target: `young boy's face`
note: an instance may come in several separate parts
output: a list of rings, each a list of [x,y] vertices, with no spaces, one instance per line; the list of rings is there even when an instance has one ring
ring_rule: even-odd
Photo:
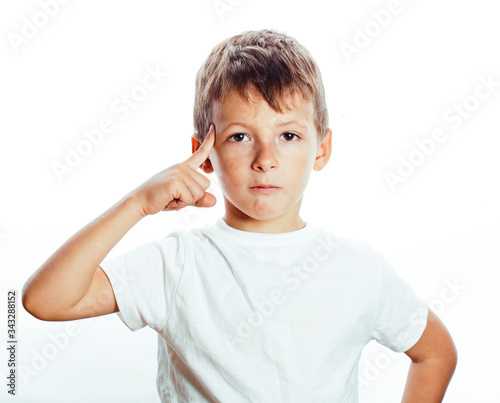
[[[215,172],[223,191],[226,211],[225,222],[235,227],[258,229],[267,224],[265,232],[283,232],[302,228],[304,223],[298,215],[303,197],[312,169],[321,170],[328,160],[331,152],[331,129],[325,136],[322,142],[318,145],[318,135],[313,122],[313,103],[296,97],[294,110],[282,114],[275,112],[259,94],[254,93],[249,104],[236,93],[232,93],[224,103],[216,102],[213,106],[213,120],[216,135],[213,147],[202,168],[207,173]],[[258,185],[273,185],[278,188],[264,190]],[[198,144],[193,147],[193,151],[198,148]]]

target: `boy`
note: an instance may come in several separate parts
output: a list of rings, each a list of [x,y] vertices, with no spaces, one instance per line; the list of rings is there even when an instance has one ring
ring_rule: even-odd
[[[41,320],[72,320],[117,312],[121,320],[133,331],[148,325],[158,333],[158,391],[162,402],[358,402],[358,363],[363,348],[372,338],[395,351],[404,352],[412,359],[403,402],[441,402],[456,365],[456,348],[444,325],[404,281],[400,279],[381,254],[362,242],[338,237],[300,218],[299,211],[311,170],[321,170],[330,159],[332,131],[328,128],[328,117],[320,72],[310,54],[293,38],[271,30],[248,31],[224,41],[214,48],[198,73],[194,110],[195,134],[192,139],[193,156],[154,175],[73,236],[29,278],[23,290],[23,307]],[[103,263],[105,256],[142,217],[189,206],[213,207],[217,200],[207,191],[211,181],[196,169],[217,174],[224,196],[225,216],[210,224],[191,230],[180,229]]]

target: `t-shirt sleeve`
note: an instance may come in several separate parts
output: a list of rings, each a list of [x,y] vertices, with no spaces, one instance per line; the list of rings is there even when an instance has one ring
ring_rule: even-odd
[[[117,314],[124,324],[133,331],[143,328],[147,325],[159,332],[167,319],[174,302],[177,287],[183,270],[185,259],[182,238],[171,234],[163,238],[141,244],[116,257],[104,260],[100,265],[110,280],[119,310]]]
[[[408,283],[401,279],[396,272],[383,256],[380,252],[376,252],[378,265],[378,285],[377,300],[374,324],[371,335],[371,338],[395,352],[402,352],[406,351],[414,345],[420,338],[426,326],[427,322],[428,306],[413,290]]]

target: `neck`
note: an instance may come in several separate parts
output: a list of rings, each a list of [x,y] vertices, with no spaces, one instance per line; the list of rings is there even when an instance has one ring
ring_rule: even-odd
[[[252,232],[265,233],[281,233],[290,232],[302,229],[306,226],[306,222],[302,219],[298,213],[298,208],[294,208],[299,206],[295,206],[279,216],[271,219],[256,219],[247,215],[233,206],[226,205],[226,213],[222,218],[229,226],[239,230]]]

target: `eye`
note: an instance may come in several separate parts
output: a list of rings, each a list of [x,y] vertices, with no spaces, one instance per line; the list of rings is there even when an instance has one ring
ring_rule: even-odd
[[[297,134],[290,132],[286,132],[282,135],[284,136],[285,135],[290,135],[298,137],[296,138],[300,138]],[[293,137],[292,138],[293,140]]]
[[[234,137],[238,136],[239,139],[241,135],[242,136],[246,136],[245,134],[241,133],[237,133],[235,134],[234,134],[228,137],[228,139],[230,139]],[[233,142],[242,142],[240,141],[236,141],[236,140]]]
[[[246,134],[242,133],[237,133],[228,137],[228,139],[234,138],[233,142],[244,142],[240,140],[242,140],[242,136],[247,136]],[[281,135],[283,136],[288,135],[289,140],[287,140],[287,142],[291,142],[294,138],[294,136],[298,138],[296,139],[300,138],[297,134],[290,132],[286,132]]]

